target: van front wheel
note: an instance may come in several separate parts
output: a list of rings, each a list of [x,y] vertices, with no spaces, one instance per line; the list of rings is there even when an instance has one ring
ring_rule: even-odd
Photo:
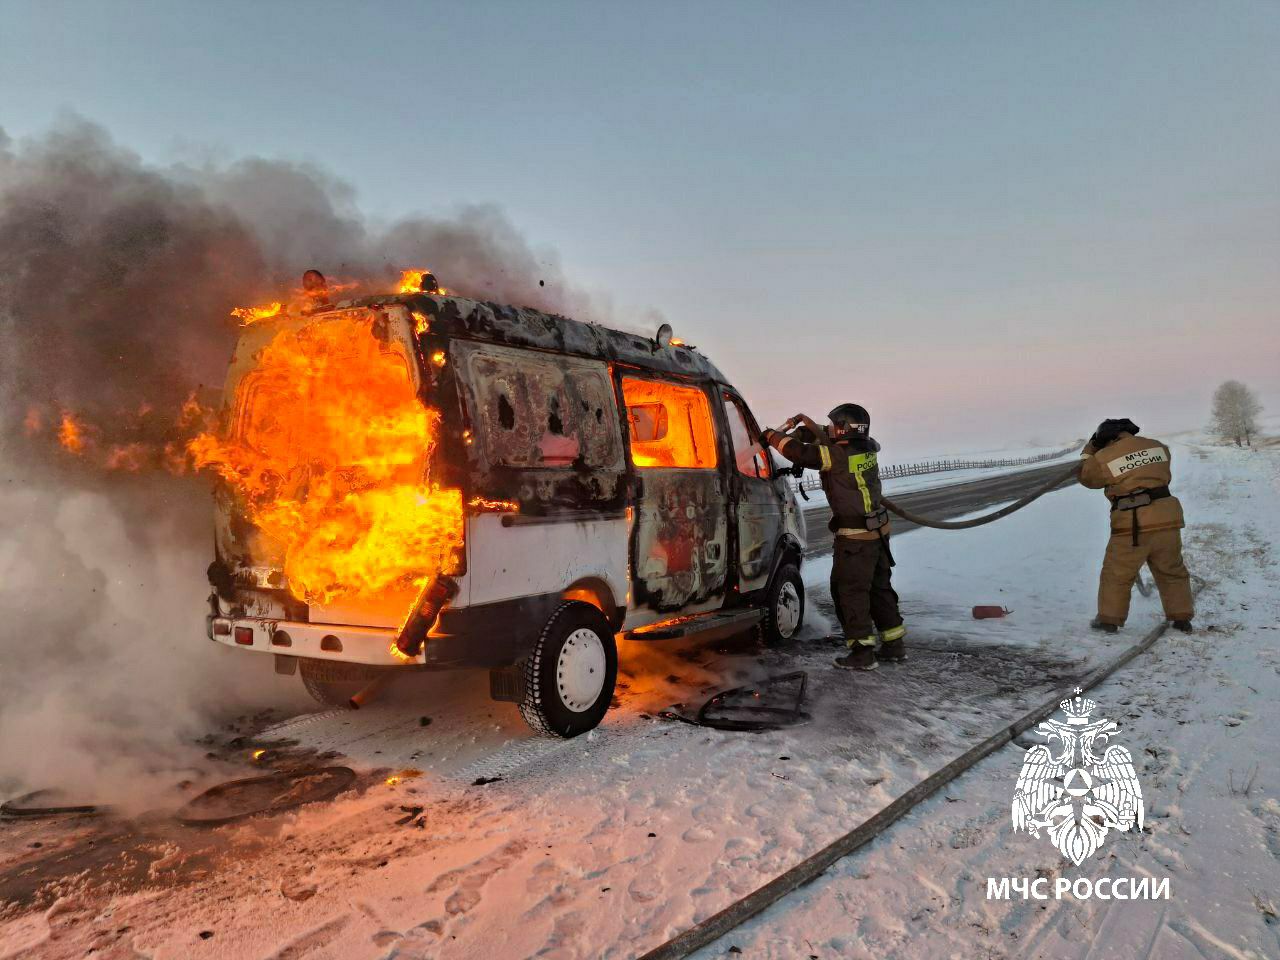
[[[617,652],[613,629],[602,613],[590,604],[570,600],[561,605],[547,621],[533,650],[524,664],[524,693],[519,707],[525,720],[535,731],[565,738],[575,737],[598,726],[611,703],[617,676]]]
[[[769,646],[780,644],[790,640],[798,633],[803,623],[804,607],[804,585],[798,569],[794,563],[784,562],[776,572],[767,589],[764,615],[759,628],[762,641]]]

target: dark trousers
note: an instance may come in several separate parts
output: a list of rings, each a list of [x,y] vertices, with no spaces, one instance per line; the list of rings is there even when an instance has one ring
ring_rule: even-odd
[[[899,611],[899,599],[891,584],[891,569],[887,552],[879,539],[859,539],[837,536],[834,545],[834,555],[831,579],[831,593],[846,641],[853,643],[874,644],[876,630],[883,632],[902,625],[903,621]]]

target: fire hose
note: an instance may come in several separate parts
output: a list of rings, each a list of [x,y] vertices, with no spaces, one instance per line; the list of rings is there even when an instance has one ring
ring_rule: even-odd
[[[735,929],[797,889],[819,878],[833,865],[868,844],[905,815],[950,782],[1051,715],[1058,706],[1062,694],[1057,694],[997,731],[906,791],[867,820],[760,887],[748,893],[713,915],[682,931],[640,956],[638,960],[681,960]],[[1139,641],[1079,679],[1074,686],[1086,692],[1104,681],[1154,645],[1167,630],[1170,622],[1162,620]],[[1204,579],[1192,576],[1197,582],[1195,596],[1206,586]]]
[[[904,519],[921,526],[948,530],[967,529],[993,522],[1017,511],[1060,486],[1064,482],[1077,476],[1081,465],[1077,462],[1039,487],[1005,507],[980,517],[954,521],[934,520],[917,515],[899,506],[888,497],[882,497],[881,501],[885,508]]]
[[[968,529],[996,521],[1017,511],[1057,488],[1063,483],[1078,476],[1081,466],[1079,462],[1074,463],[1042,485],[1021,498],[989,514],[979,517],[956,521],[934,520],[913,513],[897,505],[892,499],[882,496],[880,501],[886,509],[902,518],[920,526],[948,530]],[[801,425],[790,435],[804,442],[813,442],[817,437],[808,427]],[[790,469],[798,479],[803,475],[804,468],[798,465]],[[804,495],[803,484],[799,484],[800,493]]]

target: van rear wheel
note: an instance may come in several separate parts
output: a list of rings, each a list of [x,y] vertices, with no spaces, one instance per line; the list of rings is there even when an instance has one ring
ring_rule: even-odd
[[[519,706],[524,720],[536,731],[564,738],[571,738],[595,728],[602,720],[612,700],[616,681],[618,660],[614,631],[602,613],[590,604],[570,600],[563,604],[549,618],[524,666],[524,694]]]
[[[317,702],[329,706],[348,706],[352,697],[378,677],[384,668],[369,665],[308,658],[301,658],[299,668],[304,687]]]
[[[803,624],[804,608],[804,585],[798,568],[794,563],[784,562],[776,572],[767,589],[764,615],[759,628],[762,641],[768,646],[784,643],[795,637]]]

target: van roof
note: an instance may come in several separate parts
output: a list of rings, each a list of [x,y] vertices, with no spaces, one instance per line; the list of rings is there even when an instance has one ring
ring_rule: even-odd
[[[685,346],[658,347],[655,340],[647,337],[532,309],[439,294],[405,294],[372,297],[335,304],[334,309],[375,306],[398,303],[429,317],[432,333],[446,336],[549,351],[621,363],[639,368],[728,384],[726,378],[711,361],[695,349]]]

